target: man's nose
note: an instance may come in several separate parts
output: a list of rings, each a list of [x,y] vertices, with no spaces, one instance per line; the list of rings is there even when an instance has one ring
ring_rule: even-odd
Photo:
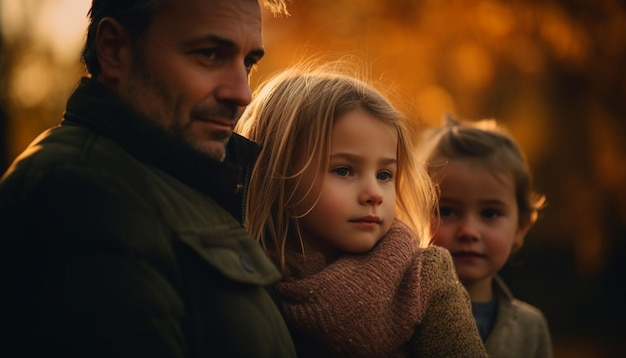
[[[215,94],[217,101],[230,103],[239,106],[245,106],[249,104],[252,98],[251,91],[249,84],[249,74],[247,68],[242,64],[233,64],[225,70],[219,78],[219,83],[215,91]]]

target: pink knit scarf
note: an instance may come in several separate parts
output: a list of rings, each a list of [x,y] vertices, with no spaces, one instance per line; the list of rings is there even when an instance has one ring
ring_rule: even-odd
[[[334,262],[326,266],[321,255],[308,255],[300,268],[304,274],[302,279],[295,275],[277,284],[286,320],[307,342],[307,347],[318,347],[319,351],[338,356],[367,357],[387,357],[401,354],[424,315],[427,298],[422,296],[419,287],[423,285],[420,274],[422,263],[414,236],[405,225],[395,222],[386,236],[369,253],[344,255]]]

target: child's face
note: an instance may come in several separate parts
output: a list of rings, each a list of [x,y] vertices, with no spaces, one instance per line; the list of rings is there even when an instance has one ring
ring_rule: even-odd
[[[441,221],[434,237],[434,243],[446,248],[451,252],[459,278],[464,283],[474,283],[490,280],[505,264],[515,243],[520,245],[527,229],[519,225],[519,216],[515,193],[515,186],[512,175],[496,174],[481,166],[465,160],[452,160],[439,171],[441,196],[439,201]]]
[[[329,166],[319,179],[317,184],[298,210],[301,213],[312,206],[315,194],[320,193],[319,199],[311,211],[299,220],[302,236],[306,246],[331,257],[340,252],[360,253],[370,250],[384,235],[389,229],[394,219],[396,202],[395,183],[397,172],[397,134],[394,127],[359,110],[350,112],[337,119],[333,130]],[[303,181],[310,184],[312,175]],[[310,186],[305,184],[301,190],[306,190]]]

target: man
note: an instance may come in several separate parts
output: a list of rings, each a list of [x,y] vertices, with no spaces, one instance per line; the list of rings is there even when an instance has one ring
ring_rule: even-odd
[[[264,287],[280,277],[257,243],[249,237],[241,226],[246,178],[257,152],[256,145],[232,133],[241,110],[251,99],[248,78],[250,70],[263,56],[260,6],[256,0],[93,0],[83,59],[91,76],[83,79],[69,99],[62,124],[42,134],[13,164],[0,181],[0,233],[6,266],[3,295],[8,299],[5,326],[10,331],[7,356],[102,357],[287,357],[296,356],[285,324]],[[282,0],[274,0],[274,5],[285,9]]]

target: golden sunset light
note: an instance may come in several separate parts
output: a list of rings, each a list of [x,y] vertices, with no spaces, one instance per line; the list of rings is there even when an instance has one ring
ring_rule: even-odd
[[[547,206],[528,235],[518,258],[501,272],[516,295],[542,309],[552,330],[556,358],[614,357],[626,347],[618,332],[626,319],[626,310],[620,300],[626,299],[623,280],[626,234],[626,42],[626,5],[620,0],[599,0],[595,2],[496,0],[442,1],[332,0],[294,0],[289,3],[290,16],[275,17],[264,12],[263,36],[266,54],[249,80],[253,88],[273,73],[305,58],[343,59],[352,64],[394,103],[410,122],[416,138],[424,127],[438,125],[446,111],[466,120],[494,118],[501,122],[522,146],[531,167],[537,191],[547,196]],[[84,72],[80,57],[86,31],[90,0],[0,0],[0,25],[2,77],[0,95],[2,109],[2,173],[15,157],[44,129],[57,125],[62,118],[66,100]]]

